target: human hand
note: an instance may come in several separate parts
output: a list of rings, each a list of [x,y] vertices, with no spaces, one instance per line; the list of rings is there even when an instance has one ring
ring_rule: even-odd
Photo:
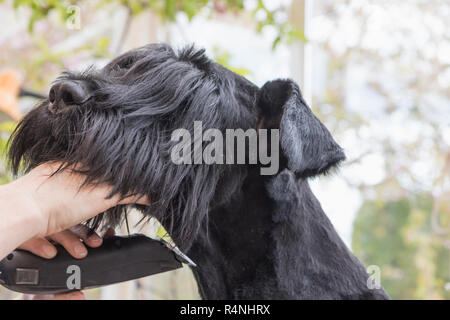
[[[51,175],[59,167],[60,163],[46,163],[35,168],[25,175],[9,184],[2,194],[6,197],[19,197],[16,202],[22,204],[24,210],[36,216],[36,236],[42,238],[60,232],[89,219],[105,211],[110,208],[120,204],[138,203],[139,204],[148,204],[148,199],[144,197],[140,196],[129,197],[121,200],[119,194],[107,199],[112,187],[107,185],[87,186],[80,188],[85,178],[82,174],[74,173],[69,170],[64,170],[52,176]]]
[[[30,252],[43,258],[49,259],[54,258],[57,252],[56,248],[53,243],[57,243],[63,246],[68,252],[72,256],[77,259],[83,259],[88,253],[86,245],[92,248],[99,247],[102,243],[102,237],[96,233],[89,235],[90,228],[84,225],[78,225],[73,227],[46,237],[35,237],[27,241],[20,246],[19,249],[30,251]],[[106,236],[110,236],[111,231],[110,230]]]

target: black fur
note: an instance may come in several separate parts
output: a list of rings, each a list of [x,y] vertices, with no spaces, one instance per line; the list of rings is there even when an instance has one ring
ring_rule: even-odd
[[[64,163],[61,169],[78,165],[76,170],[86,174],[86,184],[109,183],[114,187],[111,195],[145,194],[151,199],[151,206],[136,206],[146,218],[154,216],[170,231],[173,238],[200,266],[193,270],[203,298],[328,299],[388,298],[383,290],[369,290],[366,285],[367,275],[364,268],[340,240],[308,186],[306,178],[329,171],[346,157],[323,125],[312,113],[303,100],[298,86],[290,80],[276,80],[268,83],[260,89],[242,77],[209,60],[202,51],[191,46],[177,52],[165,44],[152,44],[120,56],[100,70],[91,69],[82,74],[64,73],[56,82],[79,81],[89,92],[89,99],[56,114],[47,99],[25,117],[12,136],[10,152],[11,164],[16,174],[21,167],[26,171],[44,162],[57,161]],[[173,129],[185,128],[192,132],[194,120],[202,121],[204,130],[211,128],[220,129],[279,128],[281,133],[280,172],[274,176],[260,176],[259,165],[175,165],[170,158],[170,151],[174,144],[170,139]],[[95,226],[104,218],[112,224],[119,223],[127,210],[127,206],[119,206],[94,219]]]

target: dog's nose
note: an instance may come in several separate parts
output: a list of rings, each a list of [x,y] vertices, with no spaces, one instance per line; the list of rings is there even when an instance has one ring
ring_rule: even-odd
[[[80,81],[65,80],[57,83],[52,86],[49,92],[49,100],[50,104],[49,109],[53,112],[61,111],[68,107],[75,105],[80,105],[87,101],[90,97],[89,92],[85,84]]]

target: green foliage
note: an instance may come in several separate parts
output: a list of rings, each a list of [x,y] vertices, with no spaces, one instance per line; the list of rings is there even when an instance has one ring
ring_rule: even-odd
[[[251,74],[249,70],[242,67],[238,67],[232,66],[230,62],[231,56],[231,54],[225,51],[224,51],[217,47],[216,47],[212,50],[214,50],[214,60],[218,63],[225,67],[242,76],[247,76]]]
[[[34,25],[36,21],[46,18],[51,11],[57,11],[60,15],[61,19],[65,20],[72,16],[75,13],[70,11],[67,8],[69,4],[74,4],[78,1],[69,1],[69,2],[57,0],[13,0],[13,7],[18,8],[24,6],[30,7],[32,12],[28,26],[30,33],[33,29]],[[4,0],[0,0],[0,3],[4,2]]]
[[[28,83],[26,83],[26,86],[37,91],[41,91],[44,87],[45,89],[51,81],[56,76],[56,72],[64,68],[64,59],[73,56],[78,53],[87,51],[94,57],[111,57],[108,48],[110,40],[108,37],[102,37],[97,39],[93,45],[86,44],[75,49],[66,51],[53,51],[50,44],[45,38],[35,37],[33,45],[33,50],[29,51],[25,59],[18,60],[17,64],[15,67],[20,70],[26,70]],[[46,70],[48,72],[42,72],[42,70]]]
[[[366,202],[358,212],[354,225],[352,244],[354,252],[367,265],[378,265],[381,269],[381,283],[393,299],[450,299],[450,291],[445,290],[445,284],[450,282],[450,252],[444,245],[444,237],[434,232],[431,223],[432,197],[427,194],[414,197],[401,199],[385,203],[381,202]]]
[[[98,7],[102,7],[106,5],[115,4],[119,4],[128,7],[134,15],[138,14],[147,9],[151,9],[158,14],[165,20],[174,21],[178,12],[184,12],[190,20],[199,13],[202,8],[207,7],[215,8],[217,1],[205,0],[98,0]],[[14,8],[23,7],[29,7],[32,11],[32,15],[29,24],[30,31],[32,30],[35,22],[48,16],[53,11],[58,13],[61,19],[65,20],[74,15],[74,11],[68,10],[69,6],[81,4],[84,1],[78,0],[68,0],[64,1],[56,0],[12,0]],[[227,0],[219,3],[221,3],[221,10],[228,11],[238,11],[243,9],[243,0]],[[6,1],[0,0],[0,3]]]
[[[257,21],[257,31],[260,32],[267,26],[271,26],[275,28],[277,32],[277,35],[273,43],[272,48],[275,49],[280,42],[284,42],[290,44],[299,39],[304,42],[308,42],[303,31],[297,28],[288,22],[277,22],[275,18],[276,14],[284,10],[283,8],[278,8],[272,11],[267,8],[262,0],[258,0],[258,4],[256,8],[252,12],[253,17],[255,17],[257,12],[264,12],[265,18]]]
[[[133,15],[137,15],[147,9],[150,9],[159,15],[163,21],[175,21],[177,13],[184,12],[190,21],[204,9],[213,12],[223,13],[225,12],[238,13],[245,10],[243,0],[225,0],[221,1],[215,0],[98,0],[97,7],[100,8],[105,6],[118,4],[127,7]],[[291,43],[299,39],[307,42],[303,32],[288,22],[280,22],[275,19],[276,14],[285,9],[281,7],[271,11],[265,6],[263,1],[259,0],[256,8],[252,11],[251,15],[256,21],[256,31],[261,32],[267,26],[271,26],[276,29],[277,35],[273,43],[273,49],[281,42]],[[29,23],[29,31],[32,32],[35,22],[45,18],[52,12],[56,12],[63,21],[65,21],[73,16],[76,12],[68,9],[72,5],[82,4],[83,0],[68,0],[64,1],[54,0],[12,0],[14,7],[26,7],[30,8],[32,13]],[[265,12],[265,18],[256,20],[255,14],[261,11]],[[6,0],[0,0],[1,3]]]

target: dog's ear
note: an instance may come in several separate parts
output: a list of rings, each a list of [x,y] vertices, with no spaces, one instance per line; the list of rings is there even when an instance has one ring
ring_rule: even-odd
[[[312,112],[305,102],[302,96],[298,85],[291,80],[280,80],[269,81],[259,90],[257,102],[260,115],[259,124],[258,128],[275,129],[280,129],[280,142],[282,155],[285,159],[287,168],[294,172],[301,177],[308,177],[324,173],[345,159],[345,155],[341,147],[336,143],[327,129]]]

